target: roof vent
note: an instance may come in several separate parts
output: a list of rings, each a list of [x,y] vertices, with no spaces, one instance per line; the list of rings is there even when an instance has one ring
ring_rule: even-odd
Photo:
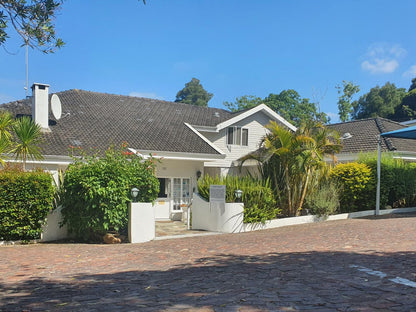
[[[340,139],[342,140],[349,139],[353,137],[350,133],[346,132],[348,133],[344,133]]]
[[[218,112],[215,112],[214,115],[215,117],[219,118],[220,116]]]

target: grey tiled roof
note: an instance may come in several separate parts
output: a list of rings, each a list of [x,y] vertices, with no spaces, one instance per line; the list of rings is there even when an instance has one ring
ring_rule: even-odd
[[[200,107],[186,104],[143,98],[92,92],[74,89],[56,93],[62,102],[62,118],[57,121],[50,115],[50,126],[51,132],[44,134],[46,143],[43,147],[43,154],[48,155],[68,155],[69,146],[80,146],[85,149],[96,148],[103,151],[111,144],[119,145],[123,141],[127,141],[130,147],[140,150],[178,152],[216,155],[220,154],[184,124],[185,122],[192,125],[207,126],[214,126],[237,115],[228,111],[216,108]],[[0,109],[5,109],[16,115],[22,114],[31,115],[31,101],[21,100],[0,105]]]
[[[390,120],[378,117],[376,118],[372,118],[353,121],[342,123],[328,125],[328,128],[332,129],[338,132],[341,137],[346,133],[350,133],[352,137],[347,139],[342,140],[343,146],[344,146],[340,153],[348,153],[371,152],[377,150],[377,138],[380,133],[406,128],[406,126]],[[416,140],[411,140],[392,138],[382,138],[382,151],[416,152]]]

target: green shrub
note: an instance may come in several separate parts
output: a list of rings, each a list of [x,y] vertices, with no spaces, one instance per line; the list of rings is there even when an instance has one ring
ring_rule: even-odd
[[[40,238],[43,224],[48,213],[52,208],[54,193],[54,189],[51,175],[42,171],[26,172],[16,169],[6,169],[0,171],[0,240],[27,240]]]
[[[381,160],[380,201],[380,207],[383,208],[388,205],[395,208],[398,207],[408,207],[416,205],[416,164],[406,162],[401,159],[393,158],[393,155],[389,155],[383,154]],[[361,156],[358,161],[367,165],[372,169],[372,179],[377,183],[377,154],[367,154]],[[373,196],[375,197],[375,192]]]
[[[86,156],[70,165],[65,173],[63,186],[64,190],[61,196],[63,220],[63,224],[68,224],[69,233],[73,234],[76,239],[86,241],[98,240],[106,231],[122,231],[126,229],[128,220],[128,203],[131,199],[130,190],[134,187],[139,189],[138,201],[143,202],[151,202],[156,199],[159,189],[159,182],[155,175],[155,160],[151,158],[147,161],[124,150],[127,145],[123,145],[119,150],[112,147],[105,152],[105,156],[98,158],[94,156]]]
[[[226,203],[236,202],[235,194],[235,190],[240,189],[243,191],[242,200],[244,204],[244,223],[263,223],[274,218],[280,213],[280,209],[278,209],[268,180],[263,182],[249,177],[243,177],[245,178],[226,176],[228,177],[210,177],[208,175],[198,181],[198,192],[204,199],[209,200],[209,191],[210,185],[226,185]]]
[[[313,214],[319,216],[326,216],[334,214],[338,212],[340,205],[339,196],[340,192],[339,187],[336,182],[324,182],[306,198],[306,206],[309,211]]]
[[[331,171],[331,175],[341,188],[340,205],[340,210],[344,213],[348,212],[361,211],[375,208],[375,185],[376,187],[371,168],[365,164],[357,163],[347,163],[345,164],[340,164],[334,167]]]

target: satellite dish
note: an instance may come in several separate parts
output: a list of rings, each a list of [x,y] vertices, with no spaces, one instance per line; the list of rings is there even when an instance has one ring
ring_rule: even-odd
[[[56,120],[59,120],[61,117],[62,113],[62,109],[61,102],[59,98],[56,94],[53,94],[51,98],[51,110]]]

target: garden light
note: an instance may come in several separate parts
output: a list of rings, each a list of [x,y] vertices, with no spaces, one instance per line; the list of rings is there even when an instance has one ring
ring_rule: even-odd
[[[241,202],[241,196],[242,198],[243,191],[239,189],[235,190],[235,196],[237,200],[237,202]]]
[[[139,189],[138,189],[134,187],[134,188],[131,189],[131,194],[133,201],[133,202],[137,202],[137,197],[139,193]]]

